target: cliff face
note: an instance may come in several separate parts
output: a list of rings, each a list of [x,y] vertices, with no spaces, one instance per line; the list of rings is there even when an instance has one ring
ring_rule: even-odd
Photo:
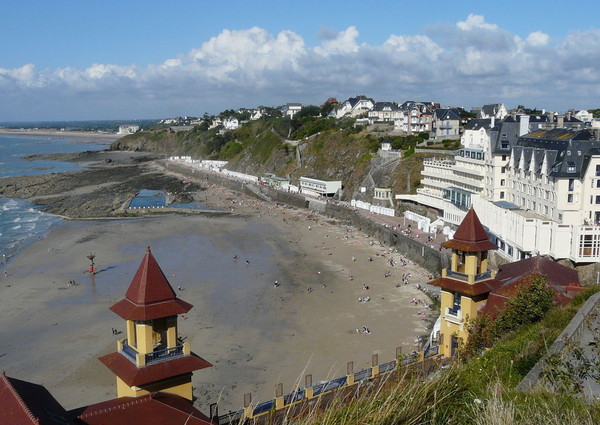
[[[124,137],[112,143],[109,150],[132,151],[138,151],[153,152],[165,154],[170,154],[177,151],[180,147],[180,143],[175,133],[171,133],[167,131],[163,131],[159,132],[144,132],[138,133]]]
[[[216,130],[202,131],[196,128],[186,132],[173,133],[168,131],[145,132],[125,137],[113,143],[111,150],[151,151],[171,155],[188,155],[200,159],[219,159],[229,161],[228,169],[259,176],[267,172],[290,178],[293,184],[298,184],[300,175],[325,179],[343,181],[343,200],[349,200],[360,191],[361,186],[371,187],[371,197],[373,187],[391,187],[395,193],[413,192],[419,181],[422,158],[414,155],[407,159],[400,158],[393,161],[382,160],[376,154],[381,140],[366,131],[357,130],[351,127],[327,129],[300,140],[287,140],[281,135],[289,133],[281,121],[264,121],[260,120],[246,124],[237,130],[219,134]]]

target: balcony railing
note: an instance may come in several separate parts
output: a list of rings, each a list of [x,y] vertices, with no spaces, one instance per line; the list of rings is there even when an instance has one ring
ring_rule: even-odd
[[[145,355],[146,360],[146,364],[150,364],[156,362],[183,355],[183,345],[177,346],[160,350],[154,351]]]
[[[463,281],[468,282],[468,276],[467,274],[453,271],[449,268],[447,268],[446,271],[446,275],[448,278],[452,278],[454,279]]]
[[[169,359],[175,357],[184,355],[184,345],[179,345],[177,346],[154,351],[150,353],[145,354],[145,363],[146,365]],[[135,349],[128,345],[126,338],[122,343],[122,353],[126,355],[132,362],[136,362],[136,357],[139,353]]]
[[[137,354],[136,350],[129,346],[126,338],[122,343],[122,352],[128,357],[135,363],[136,359],[136,354]]]
[[[480,273],[475,275],[475,279],[476,283],[478,281],[489,279],[493,276],[492,275],[491,270],[487,270],[486,272]]]
[[[452,271],[449,267],[446,270],[446,277],[466,282],[469,282],[469,276],[468,274]],[[484,271],[486,272],[479,273],[474,276],[474,282],[477,282],[489,279],[492,277],[492,273],[490,270]]]

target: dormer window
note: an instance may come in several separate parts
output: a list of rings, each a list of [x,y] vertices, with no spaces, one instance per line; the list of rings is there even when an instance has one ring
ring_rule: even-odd
[[[569,173],[574,173],[576,172],[576,168],[575,163],[571,162],[568,162],[567,171]]]

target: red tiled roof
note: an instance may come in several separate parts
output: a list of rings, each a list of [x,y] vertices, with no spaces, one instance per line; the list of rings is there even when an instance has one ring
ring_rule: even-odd
[[[171,316],[184,313],[190,310],[193,306],[186,302],[177,298],[175,293],[148,247],[147,251],[138,269],[131,282],[124,299],[109,308],[124,319],[129,320],[140,320],[144,321]]]
[[[190,402],[179,396],[172,394],[157,392],[138,397],[123,397],[106,401],[75,410],[69,413],[77,417],[78,422],[88,425],[118,425],[122,424],[133,425],[161,425],[168,424],[207,425],[211,424],[210,419],[195,408]]]
[[[472,285],[466,282],[449,278],[438,278],[429,282],[429,284],[440,287],[444,290],[451,292],[458,292],[470,296],[475,296],[488,293],[501,286],[501,282],[496,279],[490,279],[477,282]]]
[[[490,241],[487,233],[483,227],[473,208],[471,208],[468,212],[455,233],[453,239],[442,244],[444,247],[458,250],[466,252],[480,252],[497,249],[496,245]]]
[[[540,256],[535,256],[530,258],[507,264],[500,266],[496,278],[504,283],[516,280],[525,276],[536,272],[540,274],[548,276],[548,284],[552,286],[559,286],[563,287],[570,286],[580,286],[578,274],[576,270],[567,267],[553,261]]]
[[[539,276],[547,276],[546,286],[550,288],[554,291],[553,302],[559,305],[565,305],[582,289],[579,282],[577,271],[561,265],[553,261],[540,256],[537,256],[507,264],[501,266],[495,278],[502,283],[502,286],[490,293],[485,305],[480,311],[494,317],[502,310],[509,299],[514,297],[520,288],[531,283],[532,278]]]
[[[66,418],[66,411],[43,386],[12,378],[3,373],[0,377],[0,424],[15,425],[57,425],[52,416]]]
[[[100,361],[129,386],[139,386],[171,377],[181,375],[212,366],[212,364],[193,353],[190,355],[178,357],[148,365],[144,367],[138,367],[121,353],[116,352],[98,358]]]

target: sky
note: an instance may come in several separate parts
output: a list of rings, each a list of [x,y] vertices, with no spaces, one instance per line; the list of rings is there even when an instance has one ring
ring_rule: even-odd
[[[378,101],[432,100],[446,106],[470,107],[502,102],[509,108],[521,105],[559,111],[600,107],[600,0],[534,2],[507,0],[500,1],[310,0],[220,0],[1,0],[0,13],[0,122],[108,119],[143,119],[214,114],[226,109],[278,106],[290,102],[319,105],[332,96],[341,101],[361,93]]]

